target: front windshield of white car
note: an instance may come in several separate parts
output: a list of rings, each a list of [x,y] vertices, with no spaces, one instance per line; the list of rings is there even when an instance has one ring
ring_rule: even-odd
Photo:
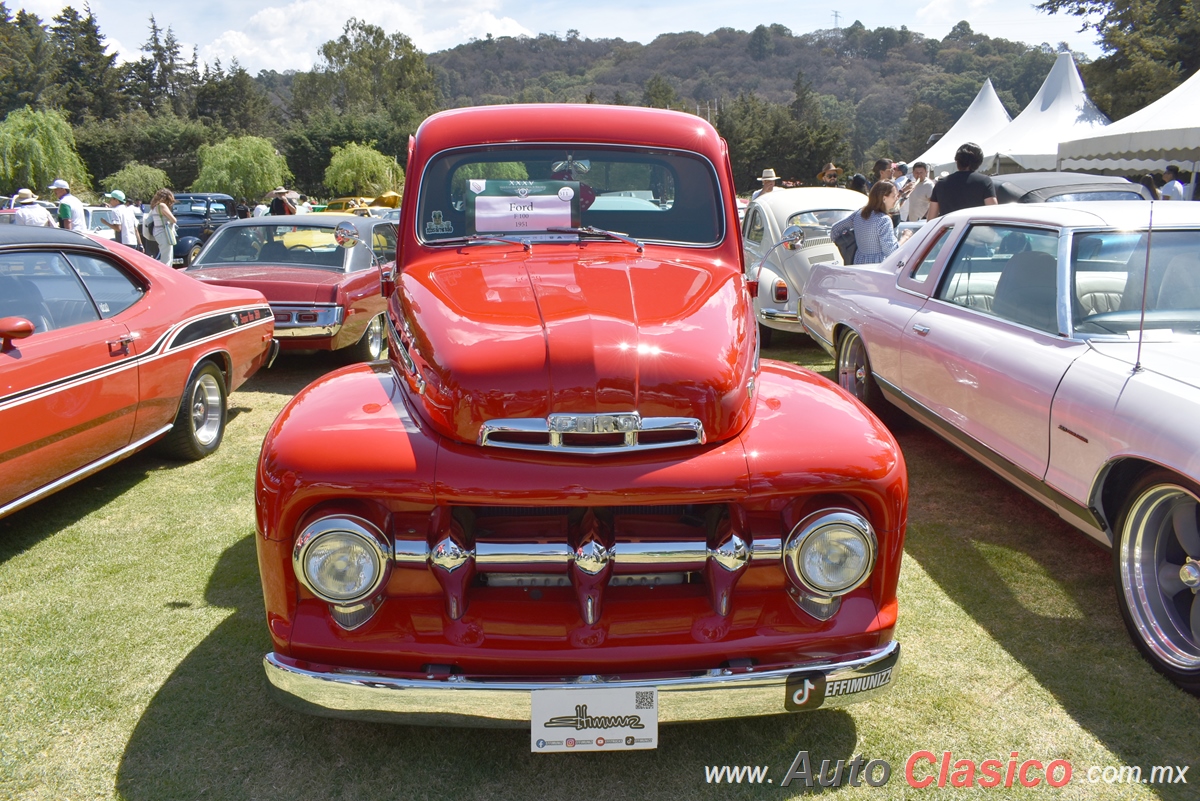
[[[563,237],[553,229],[592,228],[620,233],[642,240],[698,245],[713,245],[724,239],[726,222],[719,184],[712,163],[693,153],[655,149],[557,145],[515,145],[450,150],[434,157],[426,167],[420,183],[417,217],[417,236],[425,243],[459,243],[465,238],[519,237],[544,242]]]
[[[349,250],[341,248],[335,240],[333,225],[281,225],[276,223],[238,226],[227,225],[217,230],[191,269],[201,269],[209,267],[248,264],[283,267],[307,267],[343,271]]]
[[[1200,231],[1155,230],[1151,237],[1144,232],[1117,231],[1077,233],[1072,240],[1071,273],[1075,332],[1083,334],[1126,334],[1137,331],[1142,322],[1144,297],[1144,323],[1146,331],[1170,331],[1174,333],[1200,333]]]
[[[793,213],[786,222],[785,227],[796,225],[808,228],[821,228],[827,232],[835,224],[852,214],[854,210],[840,209],[824,209],[822,210],[812,210]]]

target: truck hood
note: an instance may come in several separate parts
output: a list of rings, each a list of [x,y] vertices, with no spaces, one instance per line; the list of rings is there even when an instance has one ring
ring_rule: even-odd
[[[338,284],[344,276],[340,273],[316,268],[303,268],[261,265],[239,265],[227,267],[215,267],[187,270],[188,275],[207,284],[240,287],[258,290],[271,302],[296,303],[325,302],[336,302]]]
[[[476,442],[483,422],[528,418],[545,419],[549,414],[638,413],[644,418],[682,417],[699,419],[709,442],[735,435],[748,421],[751,409],[749,387],[755,360],[751,313],[738,267],[697,260],[660,260],[638,255],[601,255],[594,257],[572,246],[570,255],[535,246],[535,251],[426,268],[411,264],[399,278],[399,316],[412,337],[410,352],[427,384],[418,401],[430,422],[445,435],[466,443]]]

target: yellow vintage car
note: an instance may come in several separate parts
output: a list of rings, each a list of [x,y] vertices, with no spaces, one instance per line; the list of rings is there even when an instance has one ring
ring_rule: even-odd
[[[325,207],[322,213],[328,213],[332,212],[343,213],[348,213],[356,208],[365,207],[372,203],[373,199],[365,197],[342,197],[331,200]]]

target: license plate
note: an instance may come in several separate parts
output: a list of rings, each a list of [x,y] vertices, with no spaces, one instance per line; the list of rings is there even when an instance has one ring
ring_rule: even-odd
[[[537,753],[583,751],[621,751],[653,749],[657,748],[658,710],[658,691],[654,688],[597,687],[599,688],[534,690],[531,694],[531,751]]]

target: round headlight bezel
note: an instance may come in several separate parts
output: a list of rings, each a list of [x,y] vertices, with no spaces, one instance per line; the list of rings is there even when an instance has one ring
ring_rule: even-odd
[[[350,515],[335,515],[319,519],[307,525],[297,538],[293,551],[293,568],[299,582],[315,596],[328,603],[340,606],[357,604],[372,597],[387,580],[391,563],[391,552],[390,545],[381,530],[368,520]],[[331,593],[320,587],[308,573],[308,555],[312,548],[334,535],[348,536],[362,541],[375,563],[375,576],[368,586],[353,594],[341,594]]]
[[[826,509],[808,515],[795,526],[787,539],[783,552],[783,564],[789,579],[805,592],[818,598],[831,599],[846,595],[864,584],[870,577],[874,569],[878,552],[877,538],[869,521],[859,513],[846,509]],[[804,572],[804,554],[823,536],[837,530],[851,531],[861,539],[867,551],[864,568],[851,579],[835,587],[821,586]]]

